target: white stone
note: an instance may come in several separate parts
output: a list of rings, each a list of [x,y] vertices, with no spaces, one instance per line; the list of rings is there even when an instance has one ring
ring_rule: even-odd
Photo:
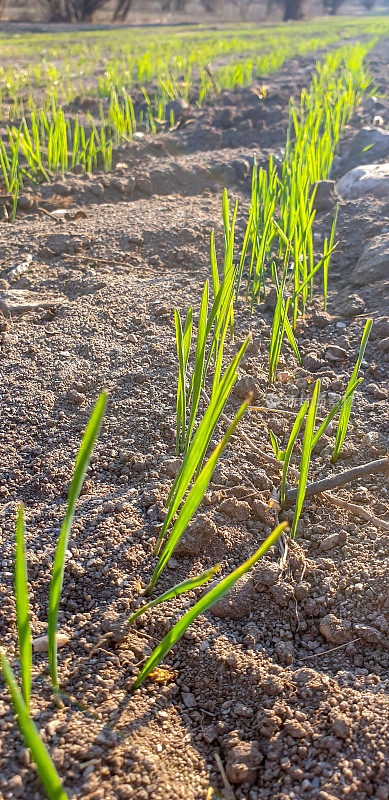
[[[340,179],[336,185],[336,189],[341,198],[347,200],[358,199],[369,195],[379,199],[387,199],[389,196],[389,162],[380,164],[363,165],[355,168],[348,172]]]
[[[379,159],[386,158],[389,154],[389,131],[383,128],[372,126],[365,126],[356,133],[352,140],[346,156],[344,160],[346,167],[351,168],[367,162],[375,162]]]
[[[48,652],[48,637],[49,636],[46,635],[36,638],[32,641],[32,647],[35,652]],[[57,647],[59,648],[65,646],[70,640],[70,636],[66,634],[62,633],[56,633]]]
[[[351,284],[355,286],[363,286],[389,278],[389,234],[382,234],[369,240],[350,277]],[[389,188],[389,179],[388,181],[388,190]]]

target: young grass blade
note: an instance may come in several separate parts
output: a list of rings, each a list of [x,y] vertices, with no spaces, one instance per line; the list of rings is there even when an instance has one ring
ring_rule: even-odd
[[[296,357],[300,366],[302,364],[302,360],[299,352],[297,343],[294,336],[293,332],[288,319],[287,315],[285,315],[285,332],[288,339],[290,345]]]
[[[291,538],[295,538],[296,529],[299,517],[300,516],[305,495],[306,486],[309,466],[312,448],[313,431],[314,431],[318,401],[320,393],[321,381],[317,379],[314,389],[308,412],[305,428],[302,450],[302,454],[299,468],[300,474],[298,486],[298,492],[292,525],[291,534]]]
[[[291,432],[285,454],[283,468],[281,487],[280,498],[281,508],[285,501],[285,494],[287,474],[291,456],[295,442],[299,432],[308,407],[308,402],[306,400],[298,413]]]
[[[13,707],[17,718],[18,725],[23,736],[26,745],[30,752],[38,773],[39,777],[50,800],[68,800],[68,797],[63,788],[54,765],[40,737],[34,722],[30,717],[22,696],[19,691],[17,685],[13,672],[5,653],[0,647],[0,661],[4,677],[10,693]]]
[[[228,429],[221,441],[215,449],[196,479],[180,511],[177,519],[169,535],[147,590],[149,595],[157,580],[170,558],[177,543],[185,529],[198,507],[207,489],[217,462],[219,458],[222,454],[237,426],[251,400],[251,397],[242,404],[231,425]]]
[[[179,374],[177,392],[177,428],[176,451],[178,453],[180,449],[184,445],[186,429],[186,373],[192,333],[192,308],[190,307],[187,314],[184,331],[182,331],[181,319],[177,308],[174,313],[175,321],[177,352],[179,364]]]
[[[218,564],[193,577],[188,579],[181,583],[176,585],[155,599],[150,601],[138,609],[130,616],[128,621],[131,625],[139,616],[153,607],[178,596],[208,582],[216,573],[220,571],[222,565]]]
[[[174,481],[167,501],[168,511],[154,550],[154,555],[158,555],[161,544],[174,515],[178,508],[194,475],[202,463],[215,427],[237,377],[237,369],[250,340],[248,337],[226,371],[199,424],[184,458],[180,469]]]
[[[211,269],[212,275],[213,293],[215,300],[218,294],[220,286],[218,270],[215,245],[214,230],[211,230]]]
[[[227,191],[224,187],[222,201],[222,211],[224,231],[225,243],[225,249],[227,249],[229,241],[230,234],[229,217],[229,203]]]
[[[29,614],[29,608],[26,561],[24,535],[24,522],[23,505],[21,504],[18,510],[16,525],[15,558],[15,594],[18,636],[20,665],[21,665],[21,686],[23,699],[27,710],[29,710],[31,687],[31,667],[32,659],[31,632]]]
[[[229,270],[228,268],[225,273],[217,294],[215,298],[208,317],[205,336],[207,341],[212,328],[214,321],[215,325],[210,347],[205,366],[203,380],[207,372],[213,354],[216,359],[220,343],[221,330],[224,324],[226,317],[229,319],[233,311],[234,287],[236,271],[231,263]]]
[[[362,383],[363,379],[364,378],[360,378],[353,384],[333,407],[322,423],[312,440],[312,449],[314,448],[317,442],[328,426],[337,412],[341,409],[344,404],[348,399],[354,392],[357,387]]]
[[[140,686],[151,671],[165,656],[174,645],[182,636],[192,622],[224,596],[235,583],[250,570],[253,565],[274,545],[283,531],[287,527],[287,523],[283,522],[275,529],[265,541],[254,555],[211,589],[190,609],[185,614],[173,627],[156,648],[144,666],[134,683],[132,688],[136,689]]]
[[[323,264],[325,260],[329,258],[334,250],[337,248],[338,242],[331,246],[333,247],[328,249],[325,256],[321,258],[313,269],[307,276],[301,284],[295,290],[293,297],[297,297],[299,294],[307,285],[311,281],[313,277],[318,271]]]
[[[335,232],[336,227],[339,208],[339,204],[337,204],[336,207],[331,231],[329,244],[327,244],[327,238],[325,241],[325,249],[327,254],[329,251],[329,256],[325,258],[323,262],[323,284],[324,306],[324,311],[326,311],[327,307],[328,274],[330,261],[330,255],[332,251]]]
[[[277,368],[280,356],[282,344],[285,332],[287,333],[288,339],[300,363],[301,363],[301,358],[287,317],[290,301],[288,297],[284,306],[283,301],[283,288],[278,290],[278,297],[276,307],[274,313],[270,347],[269,364],[269,383],[275,383]]]
[[[237,277],[236,296],[238,297],[242,276],[245,260],[253,224],[253,210],[254,209],[250,208],[249,217],[244,238],[240,259]]]
[[[49,597],[48,626],[48,647],[50,674],[53,690],[58,693],[57,650],[56,633],[58,612],[63,580],[65,556],[75,509],[75,505],[81,490],[94,445],[100,430],[107,400],[107,392],[102,392],[91,415],[76,459],[74,473],[69,492],[67,509],[58,542],[55,555],[50,586]]]
[[[190,415],[187,432],[185,446],[185,451],[188,448],[192,435],[198,408],[202,383],[205,358],[206,334],[206,329],[208,305],[208,281],[206,281],[204,288],[202,297],[198,327],[193,382]]]
[[[224,322],[222,330],[220,331],[219,338],[216,351],[217,355],[215,363],[213,380],[212,387],[212,396],[216,393],[219,385],[222,366],[223,354],[224,350],[224,346],[226,335],[231,323],[230,315],[227,312],[224,316]],[[233,305],[231,304],[230,308],[233,313]]]
[[[185,376],[184,367],[183,336],[181,320],[178,310],[175,309],[174,314],[176,337],[176,343],[179,368],[176,405],[176,453],[179,454],[180,446],[183,436],[181,431],[185,430],[186,402]]]
[[[331,459],[332,463],[336,463],[343,443],[346,435],[350,416],[354,392],[352,392],[342,407],[339,419],[333,455]],[[357,380],[359,371],[373,322],[373,320],[369,318],[366,323],[360,346],[360,348],[356,364],[350,379],[346,392],[349,392],[352,386]]]
[[[281,315],[282,303],[282,289],[278,289],[277,300],[274,312],[270,344],[269,353],[269,381],[271,384],[274,380],[277,366],[276,354],[277,352],[280,334]]]
[[[269,434],[270,436],[271,442],[276,459],[280,461],[284,461],[285,458],[286,452],[285,450],[280,450],[278,444],[278,442],[275,435],[272,430],[269,430]]]

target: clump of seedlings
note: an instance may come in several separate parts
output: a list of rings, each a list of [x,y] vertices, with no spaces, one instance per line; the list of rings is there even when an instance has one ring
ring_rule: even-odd
[[[331,461],[335,465],[346,436],[354,394],[363,379],[358,377],[361,364],[372,325],[372,319],[367,319],[361,342],[357,361],[345,392],[328,413],[316,432],[315,430],[316,415],[320,396],[321,380],[316,380],[310,404],[305,400],[295,419],[286,449],[282,451],[274,434],[270,432],[271,443],[276,457],[282,464],[282,474],[280,494],[281,509],[285,506],[287,477],[291,457],[295,443],[304,421],[305,425],[299,469],[299,476],[295,509],[290,536],[294,539],[305,496],[309,467],[313,451],[319,439],[324,433],[336,415],[340,412],[337,427],[334,449]]]
[[[41,781],[50,800],[66,800],[67,796],[53,763],[41,739],[29,712],[31,688],[32,653],[24,533],[24,522],[23,507],[19,506],[16,524],[15,553],[15,594],[21,677],[21,692],[19,691],[15,677],[4,650],[0,648],[0,659],[3,675],[9,690],[20,730],[34,762]],[[85,475],[102,422],[107,400],[106,393],[102,393],[95,406],[86,429],[75,464],[74,474],[69,493],[66,514],[56,549],[50,585],[48,625],[48,651],[50,676],[56,704],[62,705],[58,672],[57,649],[57,621],[63,581],[66,552],[77,500],[80,494]],[[220,599],[256,562],[276,542],[287,524],[282,522],[273,532],[254,555],[239,568],[222,580],[189,610],[155,649],[134,683],[134,689],[138,688],[148,675],[181,637],[191,622]],[[158,576],[167,562],[178,540],[204,495],[216,464],[246,409],[249,401],[245,401],[239,410],[233,422],[197,477],[181,509],[162,554],[150,585],[151,590]],[[197,575],[188,579],[166,591],[161,595],[140,607],[128,619],[129,628],[145,612],[160,604],[207,583],[221,569],[218,564]]]

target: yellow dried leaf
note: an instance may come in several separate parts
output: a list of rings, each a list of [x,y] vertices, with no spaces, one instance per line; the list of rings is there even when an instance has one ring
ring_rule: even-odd
[[[153,683],[162,685],[169,682],[174,680],[177,676],[178,672],[174,670],[170,670],[166,668],[160,667],[156,667],[150,672],[149,677]]]

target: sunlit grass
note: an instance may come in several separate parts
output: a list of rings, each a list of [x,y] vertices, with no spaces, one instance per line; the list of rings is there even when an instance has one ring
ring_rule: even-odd
[[[293,27],[280,25],[255,29],[245,26],[234,32],[227,28],[215,32],[207,29],[162,29],[157,36],[148,29],[146,49],[144,29],[88,34],[89,49],[87,59],[84,44],[76,33],[71,41],[66,34],[50,37],[19,36],[16,48],[11,38],[2,40],[4,66],[0,67],[0,118],[8,125],[0,143],[0,174],[10,197],[8,218],[14,220],[19,192],[26,180],[50,180],[50,174],[81,164],[87,172],[99,168],[110,169],[113,149],[125,142],[131,142],[138,129],[155,133],[174,123],[174,113],[167,113],[167,104],[176,97],[198,106],[212,98],[216,92],[245,85],[278,69],[290,58],[330,46],[338,40],[360,35],[362,20],[333,20],[329,31],[327,21],[321,20]],[[308,169],[311,182],[328,173],[333,155],[332,132],[343,125],[355,94],[355,81],[360,65],[356,53],[349,69],[353,79],[342,88],[343,99],[332,105],[323,106],[322,115],[325,132],[316,143],[315,135],[321,123],[309,94],[303,93],[299,109],[290,109],[297,141],[284,163],[306,193],[307,187],[304,177]],[[291,191],[280,195],[282,226],[297,253],[303,253],[302,276],[312,270],[312,244],[304,218],[299,219],[307,205],[291,202]],[[69,115],[64,105],[80,97],[101,101],[97,120],[88,115],[88,125],[83,124],[77,116]],[[269,242],[262,243],[262,252],[255,252],[254,295],[260,291],[264,256],[275,234],[269,227]],[[327,61],[311,90],[318,96],[325,80],[331,90],[330,77],[340,65]],[[363,21],[363,36],[384,35],[389,28],[389,19],[381,17],[379,31],[375,20]],[[140,91],[144,100],[135,112],[133,99]],[[225,65],[212,66],[221,59],[230,60]],[[313,119],[316,129],[306,137]],[[305,308],[307,293],[304,287],[302,301]],[[104,64],[104,75],[94,78]],[[262,236],[261,226],[257,226],[255,234]],[[298,174],[303,159],[304,171]]]

